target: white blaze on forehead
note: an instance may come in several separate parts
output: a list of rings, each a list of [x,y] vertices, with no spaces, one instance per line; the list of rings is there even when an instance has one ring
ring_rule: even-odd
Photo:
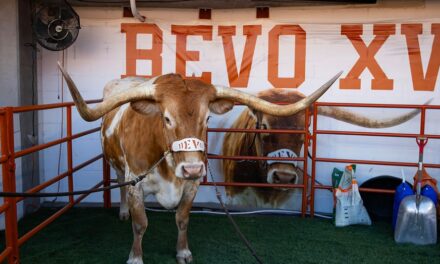
[[[118,127],[123,116],[123,115],[128,107],[128,103],[123,105],[122,105],[114,116],[109,127],[106,129],[105,133],[106,137],[110,137]]]

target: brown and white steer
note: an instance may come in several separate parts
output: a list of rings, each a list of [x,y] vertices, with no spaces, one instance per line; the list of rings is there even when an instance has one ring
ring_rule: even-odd
[[[304,142],[304,134],[249,133],[230,133],[225,134],[222,150],[224,156],[257,156],[294,158],[302,156],[302,149]],[[291,184],[303,184],[303,172],[297,161],[238,161],[224,159],[222,163],[223,172],[226,182],[268,183]],[[301,197],[301,189],[238,187],[228,186],[226,190],[229,204],[238,206],[268,208],[292,209],[299,209],[300,202],[289,198]],[[305,110],[290,116],[274,116],[251,108],[246,108],[235,121],[231,128],[246,129],[256,128],[265,129],[285,129],[304,130],[305,122]],[[369,128],[383,128],[395,126],[405,122],[417,115],[420,111],[416,110],[397,117],[384,120],[378,120],[369,118],[338,107],[322,107],[318,107],[318,114],[356,125]],[[260,92],[257,96],[265,101],[274,102],[296,103],[306,97],[298,91],[281,89],[270,89]]]
[[[128,181],[147,172],[162,157],[166,155],[166,161],[162,162],[137,185],[121,188],[121,198],[120,217],[125,220],[131,214],[134,239],[127,263],[134,264],[143,263],[141,241],[147,226],[147,218],[144,206],[144,196],[154,194],[160,204],[167,208],[177,207],[176,220],[178,230],[177,247],[177,263],[187,263],[192,261],[192,254],[188,247],[187,230],[190,210],[202,176],[206,175],[205,163],[206,159],[205,148],[207,124],[210,112],[221,114],[230,110],[236,101],[263,112],[279,116],[291,115],[306,108],[323,94],[341,74],[337,75],[307,98],[290,105],[278,106],[251,95],[229,88],[210,85],[197,80],[183,79],[180,75],[172,74],[164,75],[150,80],[139,78],[127,78],[110,82],[105,88],[103,101],[92,109],[87,106],[67,72],[60,66],[78,110],[82,117],[89,122],[103,117],[102,128],[102,143],[104,155],[116,171],[120,182]]]

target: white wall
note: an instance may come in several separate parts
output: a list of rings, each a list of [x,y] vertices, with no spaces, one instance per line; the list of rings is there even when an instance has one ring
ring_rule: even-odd
[[[15,107],[18,103],[18,81],[18,37],[17,30],[18,32],[17,15],[17,2],[13,0],[0,1],[0,29],[7,38],[3,37],[1,38],[0,47],[0,54],[2,59],[0,62],[0,76],[2,96],[0,98],[0,105],[3,106],[10,105]]]
[[[267,35],[268,29],[275,24],[300,24],[316,35],[323,34],[322,38],[308,40],[315,54],[309,53],[314,63],[306,69],[306,81],[299,89],[302,93],[309,94],[326,79],[342,68],[347,72],[354,62],[349,60],[357,56],[347,39],[343,44],[347,45],[347,58],[343,54],[331,54],[319,41],[333,39],[325,34],[327,29],[337,28],[342,23],[365,23],[366,43],[372,38],[372,23],[396,23],[396,34],[390,38],[386,49],[388,53],[393,51],[393,45],[398,45],[399,49],[405,48],[405,39],[400,33],[400,23],[420,22],[425,24],[424,32],[430,32],[429,24],[440,22],[440,3],[428,1],[423,5],[397,8],[377,7],[354,7],[350,6],[334,7],[270,8],[270,19],[255,20],[255,10],[213,10],[213,20],[198,20],[198,10],[148,9],[140,9],[141,13],[147,17],[147,22],[159,24],[164,32],[163,72],[173,72],[175,65],[174,58],[175,39],[170,33],[170,24],[201,25],[237,25],[237,36],[241,35],[241,26],[251,24],[264,24],[262,35]],[[101,98],[102,90],[106,82],[125,73],[125,34],[120,33],[120,23],[136,23],[134,19],[122,17],[122,10],[118,8],[75,8],[81,18],[82,28],[75,44],[64,53],[66,66],[83,95],[87,99]],[[318,140],[318,155],[339,158],[368,159],[417,162],[416,142],[403,139],[387,139],[320,136]],[[372,92],[369,86],[371,77],[367,71],[362,74],[362,90],[340,90],[334,87],[322,97],[321,101],[422,104],[429,98],[434,97],[433,104],[440,104],[439,87],[438,81],[434,92],[413,92],[410,84],[409,67],[406,56],[380,65],[400,77],[393,91]],[[56,67],[56,61],[62,59],[62,52],[54,52],[42,50],[39,60],[40,69],[39,78],[39,103],[53,103],[61,101],[61,92],[64,88],[64,100],[70,101],[70,97],[63,86],[60,74]],[[213,35],[213,46],[199,46],[200,40],[188,40],[188,49],[200,50],[200,60],[206,60],[205,64],[206,68],[201,69],[197,63],[188,63],[188,74],[194,73],[198,76],[202,70],[213,70],[213,83],[227,85],[226,71],[220,69],[216,60],[224,60],[221,45],[221,39],[214,30]],[[40,144],[60,137],[60,110],[44,111],[40,116]],[[254,62],[255,72],[251,72],[250,92],[254,93],[271,86],[268,82],[260,82],[260,73],[266,74],[267,67],[264,60],[267,42],[258,43]],[[74,147],[74,159],[76,164],[93,156],[101,151],[98,133],[75,142]],[[41,153],[40,167],[43,182],[57,174],[59,149],[52,148]],[[85,189],[101,179],[101,163],[99,162],[77,173],[75,189]],[[400,176],[400,168],[363,165],[357,167],[361,184],[367,178],[387,174]],[[440,143],[433,140],[426,148],[425,162],[440,163],[439,150]],[[343,168],[343,164],[320,164],[318,168],[318,180],[329,185],[332,168],[336,166]],[[318,121],[323,125],[320,129],[346,129],[359,130],[359,128],[322,117]],[[385,132],[397,132],[418,133],[418,118],[395,128],[379,130]],[[75,112],[74,121],[74,131],[80,131],[98,126],[100,122],[86,123]],[[428,115],[428,133],[440,133],[440,129],[436,124],[440,121],[438,113],[433,112]],[[328,211],[331,200],[328,194],[318,194],[316,211]],[[369,116],[376,117],[394,116],[406,111],[361,110]],[[196,201],[216,201],[214,194],[210,188],[202,187]],[[239,112],[237,110],[221,118],[217,118],[213,123],[233,120]],[[243,38],[237,40],[236,57],[239,62],[244,43]],[[61,156],[61,173],[66,167],[65,147]],[[96,194],[86,200],[90,202],[101,201],[101,194]],[[434,178],[440,179],[439,170],[429,170]],[[424,46],[432,42],[432,37],[423,37]],[[406,168],[407,175],[413,175],[416,168]],[[60,191],[67,191],[67,186],[65,182],[60,185]],[[423,53],[422,59],[426,64],[429,54]],[[47,191],[58,191],[57,185]],[[117,202],[117,192],[113,197]],[[58,201],[66,201],[63,197]],[[379,58],[386,55],[378,54]]]
[[[2,32],[2,38],[0,38],[0,66],[0,107],[7,106],[17,106],[19,102],[19,68],[18,29],[18,17],[17,13],[18,7],[17,1],[13,0],[7,0],[3,1],[0,1],[0,32]],[[19,116],[14,114],[14,126],[15,148],[16,150],[20,150],[20,129]],[[21,191],[21,163],[20,159],[16,159],[16,181],[17,191]],[[1,214],[0,219],[0,229],[4,229],[4,214]],[[22,208],[22,203],[19,204],[18,213],[19,217],[21,217],[23,213]],[[0,188],[3,189],[3,184],[0,171]],[[0,197],[0,203],[3,203],[3,199]]]

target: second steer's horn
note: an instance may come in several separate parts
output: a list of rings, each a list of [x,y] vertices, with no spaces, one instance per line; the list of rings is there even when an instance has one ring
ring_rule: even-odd
[[[84,100],[70,76],[60,63],[58,61],[58,66],[62,73],[65,79],[75,104],[82,118],[87,121],[93,121],[98,119],[115,108],[121,105],[132,101],[136,101],[146,99],[154,99],[154,84],[147,82],[141,84],[129,90],[114,94],[104,99],[103,102],[97,104],[94,108],[90,108]]]
[[[215,86],[217,93],[216,92],[217,98],[230,99],[244,104],[258,111],[264,112],[264,113],[276,116],[289,116],[297,113],[305,109],[323,95],[339,77],[342,73],[342,71],[337,74],[331,79],[310,95],[303,99],[295,103],[287,105],[279,105],[271,103],[252,95],[229,88],[220,86]]]

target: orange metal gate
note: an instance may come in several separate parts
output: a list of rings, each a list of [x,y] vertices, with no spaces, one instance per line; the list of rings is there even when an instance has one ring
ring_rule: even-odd
[[[91,188],[110,185],[110,172],[108,164],[105,161],[102,153],[78,165],[73,165],[72,152],[72,145],[74,140],[87,135],[100,131],[100,126],[77,134],[72,134],[72,111],[73,103],[58,103],[56,104],[40,105],[21,107],[8,107],[0,108],[0,138],[1,150],[0,163],[2,167],[3,192],[16,192],[15,161],[18,158],[63,143],[67,143],[67,171],[64,172],[45,182],[26,191],[28,193],[36,193],[53,184],[58,182],[67,177],[68,181],[68,190],[73,192],[74,173],[90,164],[99,160],[103,160],[103,180]],[[14,140],[14,125],[13,121],[14,114],[32,111],[55,109],[58,108],[66,108],[66,129],[67,133],[66,137],[18,151],[15,151]],[[73,195],[69,197],[69,203],[51,216],[28,232],[21,236],[18,235],[17,204],[25,199],[23,198],[5,197],[3,203],[0,207],[0,213],[5,213],[5,235],[6,239],[5,248],[0,255],[0,263],[7,259],[9,263],[19,263],[19,247],[37,233],[69,209],[84,199],[88,195],[81,195],[75,199]],[[109,208],[111,205],[110,190],[104,193],[104,207]],[[102,100],[93,100],[86,103],[96,103]]]
[[[311,190],[310,213],[313,218],[315,202],[314,201],[316,189],[332,189],[332,186],[326,186],[316,185],[316,169],[317,163],[324,162],[328,162],[354,164],[364,164],[377,165],[396,166],[417,167],[419,163],[413,162],[381,161],[371,160],[336,159],[332,158],[317,157],[317,137],[324,134],[331,135],[369,136],[380,137],[409,138],[414,138],[414,148],[419,149],[415,139],[422,136],[432,139],[440,139],[440,135],[436,134],[425,134],[426,116],[426,112],[428,109],[435,110],[434,112],[440,113],[440,106],[418,105],[403,105],[371,104],[335,103],[326,103],[316,102],[314,105],[315,109],[321,106],[346,107],[376,108],[415,109],[419,109],[421,116],[420,120],[419,133],[415,134],[403,133],[392,133],[370,132],[343,131],[331,130],[322,130],[318,129],[319,123],[318,125],[317,110],[313,114],[313,129],[312,136],[313,140],[312,149],[312,160],[311,169],[312,167],[311,178],[312,183]],[[394,191],[383,189],[358,188],[361,192],[394,193]],[[440,164],[431,164],[425,163],[423,167],[432,168],[440,168]]]
[[[308,185],[308,181],[304,179],[303,184],[280,184],[258,183],[216,182],[217,186],[263,187],[302,188],[301,214],[304,218],[307,212],[307,205],[309,205],[309,212],[311,217],[314,217],[315,211],[315,195],[317,189],[325,189],[332,190],[332,186],[328,185],[317,185],[316,180],[316,167],[318,163],[327,162],[354,164],[366,164],[377,165],[418,167],[417,162],[401,162],[362,160],[344,159],[326,158],[317,156],[317,137],[324,134],[333,135],[366,136],[385,137],[408,138],[414,138],[414,147],[418,149],[416,141],[417,137],[424,136],[430,139],[440,139],[440,135],[436,134],[425,134],[426,112],[429,109],[440,113],[440,106],[426,105],[403,105],[395,104],[391,105],[385,104],[324,103],[316,102],[313,106],[314,109],[312,123],[312,132],[308,128],[310,115],[309,110],[306,110],[304,130],[286,130],[274,129],[264,130],[264,133],[285,133],[298,134],[305,134],[304,151],[303,157],[293,158],[276,158],[279,160],[295,160],[304,163],[304,175],[307,175],[308,161],[307,157],[309,152],[307,147],[312,146],[311,155],[311,175],[303,179],[311,178],[311,182],[309,200],[307,200]],[[419,133],[415,134],[401,133],[365,132],[333,130],[322,130],[318,129],[318,121],[317,114],[319,106],[350,107],[375,108],[415,109],[419,109],[421,114]],[[207,155],[211,159],[224,159],[241,160],[245,159],[254,160],[266,160],[275,158],[240,156],[221,156]],[[241,132],[258,133],[263,131],[256,129],[228,129],[210,128],[207,132]],[[394,194],[395,191],[384,189],[358,188],[362,192],[369,192]],[[428,168],[440,168],[440,164],[423,164]],[[211,182],[208,182],[206,178],[201,185],[215,185]]]
[[[15,167],[15,159],[63,143],[67,143],[67,171],[27,191],[29,193],[35,193],[67,177],[68,181],[68,190],[73,191],[74,173],[88,165],[99,160],[103,161],[103,180],[96,184],[93,188],[101,186],[109,186],[114,180],[110,180],[110,167],[105,161],[102,154],[96,156],[81,164],[74,165],[72,158],[72,146],[73,140],[100,131],[100,126],[77,134],[72,134],[72,113],[73,103],[60,103],[58,104],[40,105],[25,107],[6,107],[0,108],[0,143],[1,147],[0,164],[2,168],[3,192],[16,192]],[[420,136],[426,136],[431,139],[440,139],[440,135],[425,134],[426,109],[440,110],[440,106],[364,104],[314,103],[314,110],[321,106],[367,107],[421,109],[420,131],[416,134],[363,132],[324,130],[318,129],[317,110],[313,114],[313,131],[308,130],[310,114],[306,109],[305,122],[305,129],[301,130],[273,129],[263,131],[267,133],[282,133],[301,134],[305,135],[304,150],[304,156],[296,158],[269,158],[282,160],[286,159],[303,162],[305,175],[309,166],[308,161],[308,147],[312,146],[311,157],[311,172],[310,215],[314,217],[314,206],[315,190],[320,189],[331,189],[331,186],[321,186],[315,184],[317,164],[321,162],[330,162],[364,164],[399,166],[417,166],[417,163],[381,161],[324,158],[316,156],[317,146],[317,136],[324,134],[361,136],[394,137],[416,138]],[[66,123],[67,133],[66,137],[19,151],[14,150],[14,130],[13,115],[25,112],[51,109],[66,108]],[[69,203],[53,215],[25,234],[19,237],[17,223],[17,203],[21,202],[24,198],[4,198],[4,202],[0,206],[0,213],[5,213],[6,235],[6,247],[0,254],[0,262],[7,259],[9,263],[19,263],[19,247],[29,239],[77,203],[84,199],[88,195],[82,195],[75,199],[73,195],[69,197]],[[281,184],[216,182],[220,186],[276,187],[295,188],[302,188],[302,216],[306,215],[308,202],[307,196],[308,184],[306,179],[302,184]],[[240,160],[244,159],[257,160],[267,160],[267,157],[241,156],[218,156],[208,155],[208,159],[227,159]],[[207,133],[220,132],[246,132],[259,133],[263,130],[253,129],[230,129],[210,128]],[[110,191],[104,191],[103,196],[103,206],[108,209],[111,205]],[[361,188],[360,191],[390,193],[395,191]],[[208,186],[214,185],[206,177],[201,184]],[[424,164],[429,168],[440,168],[440,164]],[[86,103],[97,103],[101,100],[93,100]]]
[[[305,109],[305,114],[304,129],[300,130],[284,129],[242,129],[220,128],[209,128],[208,133],[218,132],[251,133],[263,133],[284,134],[282,133],[291,134],[304,134],[304,156],[295,158],[278,157],[278,158],[273,157],[245,156],[234,156],[212,155],[208,155],[208,159],[218,159],[225,160],[223,159],[238,160],[278,160],[283,161],[283,160],[303,162],[304,172],[307,172],[308,164],[308,158],[304,158],[308,156],[308,150],[311,138],[308,128],[309,127],[310,113],[309,109]],[[307,208],[307,197],[308,181],[303,181],[303,184],[292,184],[260,183],[256,183],[222,182],[216,182],[215,185],[222,186],[252,187],[268,187],[291,188],[302,188],[301,214],[303,218],[306,214]],[[208,181],[206,176],[201,184],[202,185],[212,186],[215,184]]]

